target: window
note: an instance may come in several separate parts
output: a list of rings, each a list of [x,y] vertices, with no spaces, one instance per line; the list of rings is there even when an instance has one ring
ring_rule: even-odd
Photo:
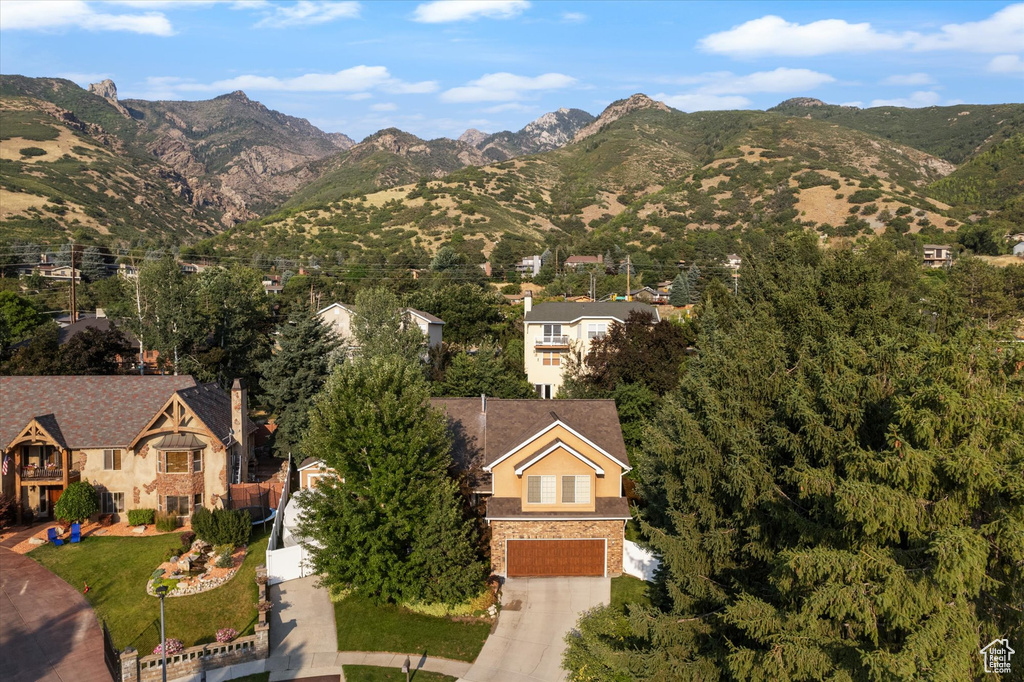
[[[544,399],[552,399],[553,396],[552,385],[548,384],[536,384],[535,387],[536,392],[539,398]]]
[[[115,513],[124,511],[124,492],[101,492],[101,513]]]
[[[528,476],[528,496],[527,501],[531,504],[555,504],[556,500],[555,490],[556,486],[556,476]]]
[[[167,496],[165,499],[165,506],[164,510],[168,513],[180,516],[190,515],[189,506],[190,496]]]
[[[590,476],[586,475],[567,475],[562,477],[562,503],[567,504],[585,504],[590,502]]]
[[[560,366],[560,353],[556,352],[542,352],[542,366]]]
[[[558,337],[562,336],[562,324],[543,324],[543,334],[545,338]]]
[[[607,323],[604,322],[600,323],[588,323],[587,335],[588,339],[601,338],[605,337],[607,333]]]
[[[203,505],[203,494],[195,494],[193,497],[193,508],[197,508]]]
[[[192,454],[192,472],[202,472],[202,450],[198,451],[194,451]]]
[[[160,469],[164,473],[188,473],[188,466],[191,453],[187,451],[168,451],[162,452],[157,462],[161,465]]]
[[[104,452],[104,470],[121,470],[122,466],[122,451],[119,449],[106,449]]]

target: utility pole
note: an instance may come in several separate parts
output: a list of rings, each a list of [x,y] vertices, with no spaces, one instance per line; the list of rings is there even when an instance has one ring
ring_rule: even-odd
[[[75,257],[76,245],[72,240],[71,245],[71,268],[70,307],[70,323],[74,324],[77,320],[76,279],[75,262]]]
[[[627,272],[626,270],[627,278],[626,299],[627,301],[631,300],[630,293],[630,273],[631,267],[630,260],[630,256],[631,255],[627,254]]]

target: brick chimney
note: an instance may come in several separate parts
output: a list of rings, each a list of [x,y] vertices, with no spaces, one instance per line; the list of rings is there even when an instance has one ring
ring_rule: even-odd
[[[242,482],[247,481],[247,470],[250,447],[248,430],[246,426],[246,418],[248,410],[247,397],[247,391],[243,380],[235,378],[231,391],[231,426],[234,437],[238,444],[238,451],[240,459],[241,477]]]

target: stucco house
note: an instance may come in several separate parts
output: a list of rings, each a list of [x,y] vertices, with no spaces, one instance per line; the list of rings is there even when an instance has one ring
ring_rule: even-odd
[[[325,325],[332,329],[340,338],[351,340],[354,338],[352,327],[353,320],[357,314],[355,307],[341,303],[334,303],[318,311],[317,314]],[[439,318],[428,313],[410,308],[405,308],[403,313],[408,323],[417,325],[426,340],[428,347],[440,346],[442,342],[443,328],[444,322]]]
[[[925,244],[923,247],[923,263],[929,267],[936,268],[947,266],[951,264],[953,255],[951,247],[947,245]]]
[[[101,513],[117,513],[136,508],[151,508],[188,517],[197,506],[215,507],[227,504],[230,483],[246,480],[255,426],[247,417],[247,392],[237,379],[229,395],[214,384],[201,384],[190,376],[76,376],[0,377],[0,458],[4,463],[2,491],[15,498],[19,522],[27,510],[50,519],[54,505],[70,483],[85,478],[100,492]]]
[[[555,403],[533,400],[509,400],[480,398],[433,398],[431,404],[447,413],[453,438],[455,464],[467,474],[472,490],[486,501],[486,520],[491,532],[490,547],[492,572],[507,577],[536,576],[615,576],[621,574],[625,523],[630,517],[627,499],[623,496],[622,475],[631,469],[613,400],[568,400]]]
[[[604,337],[613,323],[623,324],[633,311],[649,313],[656,322],[660,320],[657,308],[638,301],[578,302],[550,302],[533,305],[531,295],[524,299],[525,312],[524,323],[524,368],[528,379],[535,388],[539,397],[546,399],[553,398],[563,381],[565,355],[571,350],[585,356],[589,351],[592,339]]]

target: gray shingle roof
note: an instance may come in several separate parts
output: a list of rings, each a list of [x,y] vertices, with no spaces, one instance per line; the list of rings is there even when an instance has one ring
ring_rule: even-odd
[[[127,446],[175,392],[218,437],[225,438],[231,427],[230,395],[213,385],[198,385],[192,376],[128,376],[80,376],[0,377],[0,447],[6,447],[32,419],[41,417],[44,428],[70,448]]]
[[[606,302],[547,302],[534,305],[532,309],[525,317],[526,322],[544,322],[567,323],[584,318],[610,318],[624,323],[629,315],[635,310],[649,313],[657,320],[659,318],[657,309],[647,304],[634,301]]]

